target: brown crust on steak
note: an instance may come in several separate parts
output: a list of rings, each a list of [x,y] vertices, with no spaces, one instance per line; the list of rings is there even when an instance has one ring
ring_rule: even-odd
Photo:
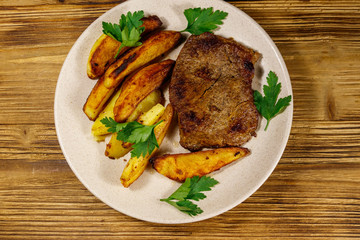
[[[193,35],[187,40],[176,61],[169,89],[170,101],[178,114],[180,133],[180,143],[184,148],[194,151],[204,148],[236,146],[240,146],[250,140],[255,134],[258,124],[258,113],[253,102],[252,78],[254,77],[254,65],[261,55],[231,39],[227,39],[210,33],[205,33],[198,36]]]

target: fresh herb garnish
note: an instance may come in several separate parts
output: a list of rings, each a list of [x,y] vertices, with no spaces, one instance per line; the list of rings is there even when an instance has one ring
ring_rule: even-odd
[[[202,213],[204,211],[192,202],[190,200],[198,201],[202,199],[206,198],[206,195],[200,192],[206,191],[210,191],[212,187],[218,183],[218,181],[210,177],[205,176],[201,177],[195,176],[191,178],[187,178],[183,184],[171,195],[165,199],[160,199],[160,200],[168,203],[176,208],[181,211],[191,216],[195,216]]]
[[[108,128],[108,132],[117,133],[117,140],[125,142],[133,143],[132,147],[133,149],[131,152],[131,157],[135,157],[146,156],[147,153],[151,154],[155,148],[159,148],[155,135],[154,130],[155,127],[162,122],[162,121],[150,126],[143,125],[135,121],[131,122],[119,123],[110,117],[106,117],[100,120]]]
[[[263,91],[265,96],[263,97],[259,91],[255,90],[254,93],[254,103],[257,109],[262,116],[267,119],[267,123],[265,128],[265,132],[267,130],[270,120],[280,113],[284,111],[286,107],[290,104],[291,99],[291,95],[287,96],[288,97],[281,98],[277,101],[278,96],[281,90],[281,83],[278,83],[278,77],[274,72],[270,71],[266,79],[267,79],[268,86],[266,85],[263,86]]]
[[[102,22],[103,29],[103,33],[122,43],[115,57],[116,58],[122,48],[126,46],[130,47],[134,47],[139,46],[142,44],[139,40],[140,40],[141,36],[145,29],[144,27],[140,27],[144,22],[140,20],[144,17],[144,11],[137,11],[133,13],[129,12],[126,15],[122,14],[118,24],[114,24],[106,22]]]
[[[228,14],[228,13],[218,10],[217,9],[214,13],[212,6],[208,8],[203,8],[205,9],[197,8],[191,8],[184,10],[184,14],[188,22],[187,28],[182,31],[183,32],[187,31],[188,32],[194,35],[199,35],[205,32],[210,32],[218,27],[218,25],[219,25],[223,24],[222,20],[225,19]]]

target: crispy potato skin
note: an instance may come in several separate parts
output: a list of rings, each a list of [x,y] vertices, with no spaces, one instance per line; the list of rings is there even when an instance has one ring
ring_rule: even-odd
[[[97,82],[90,93],[85,104],[84,103],[83,110],[84,112],[91,121],[95,120],[99,114],[104,108],[106,103],[115,91],[116,87],[110,89],[105,87],[104,83],[105,81],[104,76],[102,76]]]
[[[144,68],[139,71],[133,76],[125,81],[122,86],[122,91],[115,104],[113,109],[114,113],[115,121],[120,122],[124,122],[132,113],[135,109],[138,104],[150,93],[156,89],[160,87],[163,82],[170,74],[175,62],[174,60],[166,60],[161,62],[152,64]]]
[[[122,43],[118,41],[109,36],[102,34],[93,45],[89,55],[87,66],[87,74],[90,79],[95,79],[103,75],[105,71],[112,63],[116,61],[115,56],[121,44]],[[145,30],[142,35],[144,35],[161,27],[162,23],[160,19],[156,16],[149,16],[142,19],[143,23],[142,27],[145,27]],[[129,47],[125,47],[120,50],[119,56],[127,50],[129,49]]]
[[[90,52],[87,64],[87,74],[89,78],[94,79],[100,77],[111,64],[116,61],[115,56],[118,50],[122,43],[105,34],[102,34],[96,41],[93,46]],[[119,55],[120,55],[130,48],[128,47],[124,47],[120,50]]]
[[[124,169],[122,174],[120,180],[123,186],[127,188],[136,180],[140,177],[146,168],[149,163],[149,159],[154,155],[157,150],[156,148],[151,154],[148,154],[144,157],[142,156],[138,158],[136,157],[131,158]],[[164,121],[155,127],[154,131],[157,141],[160,146],[168,130],[172,120],[174,112],[172,105],[168,104],[163,115],[158,121]]]
[[[87,99],[86,103],[84,105],[83,110],[90,120],[95,120],[98,115],[103,109],[105,104],[111,96],[116,88],[121,84],[125,77],[152,60],[176,46],[180,40],[181,36],[181,33],[174,31],[160,31],[150,36],[143,44],[138,47],[134,48],[124,55],[108,68],[107,70],[97,82]]]
[[[130,50],[122,57],[109,67],[105,74],[105,85],[108,89],[118,85],[122,81],[125,76],[154,59],[173,48],[178,44],[181,38],[181,33],[176,31],[160,31],[153,34],[141,45],[137,47]]]
[[[152,158],[150,161],[154,169],[163,175],[173,180],[180,182],[184,182],[186,178],[190,178],[194,176],[203,176],[217,170],[226,165],[232,162],[249,154],[250,152],[248,149],[240,147],[231,147],[227,148],[220,148],[211,150],[194,152],[189,153],[175,154],[165,154],[165,155]]]

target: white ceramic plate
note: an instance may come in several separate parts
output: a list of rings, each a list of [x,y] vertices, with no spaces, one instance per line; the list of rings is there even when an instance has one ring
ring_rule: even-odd
[[[256,75],[253,81],[253,88],[260,90],[266,82],[266,75],[271,70],[277,74],[282,85],[281,97],[292,94],[291,82],[285,64],[279,51],[269,36],[253,19],[237,8],[220,0],[173,0],[129,0],[115,7],[104,14],[91,24],[81,35],[71,49],[62,67],[57,84],[55,98],[55,123],[59,142],[65,157],[72,170],[83,184],[96,196],[105,203],[118,211],[133,217],[147,221],[161,223],[185,223],[203,220],[220,214],[238,205],[256,191],[270,175],[279,161],[287,143],[291,127],[293,110],[292,104],[281,114],[272,120],[267,131],[263,131],[266,122],[263,118],[255,137],[244,146],[252,150],[250,155],[225,167],[210,175],[220,182],[211,192],[206,192],[207,198],[196,203],[205,211],[201,214],[192,218],[158,199],[167,197],[181,185],[166,178],[150,168],[135,182],[127,189],[122,186],[119,179],[126,162],[122,159],[118,160],[111,160],[104,156],[105,144],[94,141],[90,131],[92,123],[81,110],[95,82],[86,76],[86,62],[92,45],[102,32],[101,21],[117,22],[121,14],[130,11],[144,10],[145,15],[158,15],[168,30],[183,30],[188,24],[182,12],[188,8],[199,7],[203,8],[208,7],[228,12],[228,16],[222,26],[214,33],[227,37],[232,37],[236,40],[256,50],[262,54],[262,59],[256,67]],[[178,131],[174,129],[168,134],[161,147],[160,152],[186,152],[178,143]],[[175,60],[182,46],[180,46],[167,56]]]

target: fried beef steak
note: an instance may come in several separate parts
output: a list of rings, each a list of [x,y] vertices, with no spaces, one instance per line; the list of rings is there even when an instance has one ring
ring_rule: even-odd
[[[176,61],[169,88],[169,97],[171,103],[178,114],[178,118],[180,133],[180,144],[185,148],[191,151],[196,151],[205,148],[212,148],[234,146],[239,146],[247,142],[254,135],[258,125],[258,113],[253,101],[252,81],[254,74],[254,66],[261,54],[240,44],[232,39],[228,39],[211,33],[204,33],[197,36],[190,36],[181,51]]]

